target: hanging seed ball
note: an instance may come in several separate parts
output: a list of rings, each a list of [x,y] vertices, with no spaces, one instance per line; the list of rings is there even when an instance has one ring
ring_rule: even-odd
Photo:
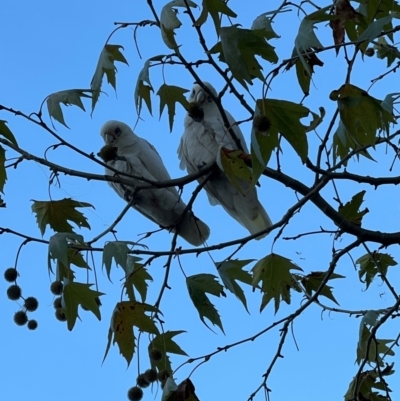
[[[9,282],[13,282],[17,279],[18,275],[17,269],[11,267],[5,270],[4,275],[5,280]]]
[[[140,388],[145,388],[149,386],[150,382],[145,379],[144,374],[140,374],[137,378],[136,380],[137,384],[137,386],[142,387]]]
[[[18,300],[21,296],[22,292],[20,286],[13,284],[7,290],[7,295],[10,300]]]
[[[150,383],[152,383],[156,381],[157,379],[157,371],[154,369],[149,369],[145,371],[144,376],[145,380]]]
[[[29,330],[36,330],[36,329],[38,326],[38,324],[36,320],[29,320],[27,326]]]
[[[253,125],[255,130],[259,132],[267,132],[271,126],[271,123],[268,117],[264,115],[257,115],[253,120]]]
[[[63,321],[62,322],[67,320],[65,314],[64,309],[62,308],[57,308],[55,312],[56,319],[57,318],[59,321]]]
[[[372,48],[367,48],[365,51],[365,55],[369,57],[370,57],[374,56],[375,52],[376,51]]]
[[[22,326],[26,324],[28,320],[28,319],[27,315],[25,311],[19,311],[14,314],[14,321],[17,325]]]
[[[161,360],[163,355],[162,356],[162,352],[158,349],[156,348],[152,348],[149,352],[149,353],[151,360],[156,362]]]
[[[27,311],[31,312],[35,311],[38,307],[39,304],[37,299],[34,297],[29,297],[25,299],[24,306],[25,307]]]
[[[55,282],[51,283],[50,289],[53,294],[56,295],[61,295],[63,289],[63,285],[61,281],[53,281]]]
[[[131,388],[130,388],[127,394],[129,400],[132,401],[139,401],[142,399],[143,395],[143,391],[140,387],[136,386],[135,386]]]

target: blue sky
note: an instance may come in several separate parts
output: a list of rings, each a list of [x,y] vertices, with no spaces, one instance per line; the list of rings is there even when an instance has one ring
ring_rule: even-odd
[[[101,254],[94,255],[100,289],[104,293],[101,323],[92,314],[83,312],[72,333],[55,319],[49,287],[54,278],[47,272],[47,248],[30,242],[22,248],[19,259],[20,283],[24,296],[37,296],[41,307],[32,316],[40,325],[34,333],[15,325],[11,319],[20,306],[6,298],[7,282],[0,280],[0,314],[3,328],[0,338],[0,368],[4,382],[0,389],[0,399],[9,401],[36,400],[124,400],[129,387],[134,385],[138,370],[136,356],[128,370],[116,346],[111,348],[105,363],[101,366],[112,311],[120,298],[122,270],[113,267],[111,284],[101,268]],[[27,113],[36,112],[46,95],[65,89],[88,88],[101,50],[116,21],[135,22],[153,18],[145,1],[30,2],[3,0],[3,17],[0,31],[3,60],[0,67],[0,103]],[[268,383],[272,400],[341,399],[358,368],[355,364],[359,319],[345,315],[323,312],[319,306],[311,306],[293,324],[294,338],[289,335]],[[261,295],[246,288],[250,316],[232,293],[226,298],[212,300],[220,313],[226,335],[214,328],[215,334],[202,324],[188,296],[183,275],[174,260],[170,282],[171,290],[167,291],[161,306],[168,330],[187,330],[175,340],[192,357],[208,354],[220,347],[251,336],[295,310],[301,304],[301,296],[294,293],[291,305],[283,304],[275,316],[272,304],[259,314]],[[6,209],[0,209],[0,225],[36,237],[41,237],[31,207],[31,200],[71,198],[94,204],[95,208],[83,210],[93,230],[80,230],[85,239],[91,239],[113,222],[124,207],[124,202],[105,183],[60,176],[61,187],[48,186],[49,170],[35,163],[26,161],[10,172],[5,189]],[[86,113],[74,107],[62,107],[69,130],[55,122],[58,134],[87,153],[97,152],[103,144],[98,130],[105,121],[115,119],[134,125],[137,118],[133,98],[136,79],[146,59],[159,54],[169,54],[156,26],[138,29],[137,36],[142,59],[136,53],[132,28],[121,29],[109,42],[122,45],[130,66],[118,63],[117,94],[107,83],[91,118],[89,101],[85,103]],[[258,386],[279,344],[279,332],[276,328],[258,339],[214,356],[194,372],[191,378],[201,401],[217,398],[245,401]],[[178,104],[173,131],[169,133],[167,113],[158,119],[158,98],[153,95],[153,118],[145,108],[134,132],[150,141],[157,148],[172,177],[183,176],[176,153],[183,127],[184,109]],[[392,305],[393,299],[386,287],[377,280],[366,293],[350,258],[344,257],[336,272],[348,278],[333,281],[335,296],[343,309],[377,309]],[[370,212],[364,219],[365,227],[396,232],[399,213],[398,196],[385,186],[377,189],[339,182],[339,192],[345,202],[362,189],[367,189],[366,204]],[[325,64],[323,68],[317,67],[311,95],[304,104],[315,112],[321,105],[327,109],[326,121],[318,131],[322,135],[336,106],[327,96],[344,83],[346,64],[341,55],[325,52],[319,56]],[[293,260],[306,272],[329,269],[333,238],[326,234],[290,241],[278,240],[273,251]],[[212,233],[208,244],[216,244],[247,235],[245,230],[220,208],[210,206],[205,193],[201,193],[194,207],[195,213],[209,224]],[[39,156],[56,141],[43,130],[20,118],[0,111],[0,118],[8,121],[21,148]],[[278,183],[262,176],[259,197],[274,222],[279,220],[296,201],[296,194]],[[290,57],[300,18],[293,11],[277,17],[274,28],[282,39],[271,41],[281,59]],[[334,227],[313,205],[306,205],[291,221],[283,236]],[[132,209],[117,227],[119,239],[135,241],[137,235],[158,228]],[[298,102],[303,98],[293,69],[275,78],[270,97]],[[278,8],[279,2],[233,1],[229,4],[239,15],[239,22],[247,29],[260,13]],[[103,174],[102,167],[64,148],[46,153],[50,160],[74,169]],[[386,71],[384,62],[372,58],[355,64],[352,83],[366,89],[373,78]],[[380,164],[362,160],[348,164],[352,172],[388,176],[393,156],[383,150],[373,153]],[[283,144],[282,170],[307,184],[312,184],[313,175],[307,172],[292,149]],[[192,61],[204,57],[195,33],[183,27],[176,36],[184,55]],[[181,261],[187,275],[202,273],[216,274],[212,259],[204,252],[199,257],[185,256]],[[21,239],[5,234],[0,236],[1,271],[13,265]],[[241,259],[259,259],[271,253],[273,234],[262,241],[246,245],[236,256]],[[190,89],[194,80],[182,66],[166,66],[163,72],[166,83]],[[148,303],[154,302],[162,282],[165,260],[159,257],[148,268],[155,281],[150,286]],[[370,93],[378,98],[399,90],[397,81],[390,76],[374,85]],[[152,249],[169,250],[171,236],[163,231],[145,242]],[[238,121],[249,117],[229,93],[222,101]],[[223,81],[209,67],[202,67],[197,70],[201,77],[221,90]],[[316,32],[323,45],[332,45],[331,31],[322,22]],[[163,82],[161,67],[149,71],[155,92]],[[217,39],[210,18],[203,30],[211,47]],[[393,338],[398,334],[393,323],[379,331],[381,338]],[[177,383],[187,378],[195,364],[182,367],[176,374]],[[160,389],[145,389],[145,400],[160,399]],[[211,254],[214,260],[221,261],[235,249],[229,248]],[[314,155],[318,142],[314,133],[309,133],[310,155]],[[183,198],[188,201],[195,184],[185,187]],[[333,189],[329,186],[322,193],[332,204]],[[148,362],[142,351],[140,365],[142,371],[148,368]],[[261,87],[258,82],[251,91],[255,97],[260,97]],[[241,126],[245,136],[250,141],[250,124]],[[187,359],[183,357],[173,357],[175,368]],[[180,12],[179,17],[186,26],[191,26],[188,18]],[[395,379],[390,379],[392,391],[400,391]],[[366,252],[360,248],[351,256],[355,259]],[[165,1],[154,1],[159,13]],[[398,257],[396,249],[388,248],[387,252]],[[87,281],[86,275],[79,271],[82,283]],[[113,238],[107,235],[98,246]],[[52,232],[48,229],[43,238],[48,239]],[[272,66],[265,64],[265,72]],[[141,350],[147,346],[145,338]]]

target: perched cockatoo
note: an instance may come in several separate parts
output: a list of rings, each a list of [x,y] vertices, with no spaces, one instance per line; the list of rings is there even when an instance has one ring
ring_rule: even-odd
[[[178,150],[178,154],[181,161],[180,165],[181,169],[186,168],[189,173],[197,172],[204,165],[214,161],[220,166],[220,152],[223,147],[233,151],[239,149],[225,125],[217,106],[209,94],[204,91],[200,85],[195,84],[189,96],[189,111],[184,121],[184,132]],[[258,199],[256,189],[251,187],[249,183],[243,180],[238,180],[242,193],[232,184],[224,173],[221,171],[210,178],[205,187],[211,205],[219,204],[236,220],[252,234],[256,234],[272,225],[270,218]],[[240,142],[243,150],[248,154],[248,150],[242,132],[229,112],[225,111],[226,116],[233,131]],[[217,97],[217,93],[210,83],[204,82],[205,86]],[[255,239],[260,239],[264,236],[260,236]]]
[[[132,207],[163,228],[169,228],[173,231],[177,230],[179,235],[192,245],[199,246],[209,237],[210,231],[206,224],[194,216],[193,212],[189,210],[182,216],[184,210],[186,206],[175,187],[143,189],[135,192],[135,186],[147,184],[139,179],[120,176],[133,182],[129,187],[119,183],[109,182],[109,184],[122,199],[133,199]],[[161,158],[155,148],[144,139],[137,136],[125,123],[117,121],[108,121],[101,127],[101,134],[106,144],[102,149],[99,154],[107,165],[117,170],[130,175],[156,181],[164,181],[172,179],[165,167]],[[118,174],[106,167],[106,175],[113,176]]]

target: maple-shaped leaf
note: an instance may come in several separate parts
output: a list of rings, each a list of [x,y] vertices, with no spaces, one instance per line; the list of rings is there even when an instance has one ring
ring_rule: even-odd
[[[296,49],[294,49],[292,55],[293,61],[289,62],[285,68],[285,70],[289,70],[294,64],[296,68],[296,75],[300,86],[305,96],[309,96],[310,85],[314,71],[314,66],[319,66],[321,67],[325,64],[317,57],[316,53],[306,54],[313,49],[308,49],[302,54],[303,60],[300,59],[300,57],[296,57],[297,53]]]
[[[351,84],[345,84],[338,90],[331,92],[330,99],[337,101],[341,120],[345,129],[344,134],[348,136],[360,147],[375,144],[376,138],[376,131],[387,131],[389,123],[395,123],[393,116],[386,110],[382,106],[381,101],[371,96],[365,91]]]
[[[6,159],[5,154],[5,150],[1,145],[0,147],[0,192],[4,193],[4,191],[3,191],[5,183],[7,179],[7,175],[5,167],[5,163]]]
[[[154,92],[153,88],[150,81],[149,69],[151,61],[160,60],[165,56],[156,56],[146,61],[143,67],[138,76],[134,94],[134,99],[137,113],[140,114],[142,107],[142,101],[144,100],[151,115],[152,115],[152,111],[151,98],[150,92]]]
[[[186,89],[172,85],[168,85],[164,83],[158,90],[157,94],[160,98],[160,119],[161,117],[165,106],[167,106],[169,118],[169,122],[170,132],[172,132],[173,123],[175,114],[175,106],[178,101],[186,110],[188,106],[188,102],[184,96],[184,93],[189,92]]]
[[[51,236],[49,242],[48,254],[51,259],[56,259],[69,269],[70,262],[71,258],[69,252],[68,252],[71,245],[77,246],[84,245],[84,240],[82,236],[74,233],[68,232],[58,232]]]
[[[333,32],[334,44],[338,45],[344,42],[345,25],[346,21],[350,21],[359,22],[359,13],[353,8],[348,0],[339,0],[335,2],[334,7],[333,15],[335,15],[339,18],[329,21]],[[336,47],[336,54],[338,54],[340,50],[340,47]]]
[[[3,120],[0,120],[0,136],[2,136],[8,140],[15,145],[18,146],[17,142],[14,135],[7,125],[7,121]]]
[[[296,278],[299,277],[300,280],[306,292],[309,296],[312,296],[314,292],[318,290],[323,280],[325,279],[327,272],[316,271],[302,277],[296,275]],[[332,292],[332,287],[325,284],[323,288],[319,291],[319,295],[326,297],[338,305],[339,305],[334,296]],[[330,276],[329,280],[340,278],[345,278],[345,277],[335,273]]]
[[[386,41],[385,37],[380,37],[375,41],[374,42],[374,48],[376,52],[376,56],[380,59],[387,59],[387,67],[390,67],[395,60],[400,58],[400,52],[396,47],[391,45]]]
[[[148,285],[146,281],[153,281],[153,279],[144,265],[138,262],[142,259],[131,255],[127,255],[125,272],[126,274],[126,280],[124,284],[128,296],[131,301],[135,301],[134,288],[140,295],[143,303],[146,301]]]
[[[129,250],[127,242],[121,241],[111,241],[106,243],[103,250],[102,264],[105,266],[108,278],[111,282],[110,275],[113,258],[115,263],[120,266],[125,270],[126,269],[127,257]]]
[[[219,36],[221,27],[221,20],[222,14],[232,18],[236,18],[237,14],[232,10],[228,6],[226,1],[220,0],[203,0],[202,5],[202,11],[198,19],[195,24],[196,26],[200,26],[204,24],[207,20],[208,14],[212,17],[216,31],[218,37]]]
[[[220,29],[221,40],[209,51],[211,54],[218,53],[220,61],[225,62],[229,67],[233,75],[238,81],[242,85],[247,88],[246,82],[251,85],[254,78],[264,79],[261,66],[255,58],[256,55],[261,57],[265,60],[275,64],[279,59],[273,47],[266,41],[262,31],[239,28],[237,24],[229,27],[224,27]]]
[[[263,35],[267,40],[275,38],[279,38],[280,36],[276,34],[277,33],[273,30],[271,20],[268,16],[269,15],[277,15],[273,13],[275,12],[265,12],[267,13],[263,13],[257,17],[256,18],[253,22],[251,28],[253,30],[259,31],[259,33]],[[277,13],[281,12],[285,12],[287,10],[282,10],[280,11],[274,10],[278,12]]]
[[[149,345],[148,348],[149,354],[152,349],[158,349],[163,355],[161,360],[155,361],[150,357],[150,363],[152,368],[157,368],[159,371],[165,369],[172,375],[172,370],[171,363],[169,358],[168,353],[179,355],[187,356],[187,353],[181,349],[181,348],[173,339],[173,337],[186,332],[181,330],[182,331],[167,331],[163,333],[156,335]]]
[[[236,281],[240,281],[248,285],[252,285],[252,277],[249,272],[243,270],[243,267],[255,260],[253,259],[249,260],[231,260],[220,262],[216,262],[215,264],[222,281],[225,287],[237,297],[243,304],[247,312],[247,303],[245,295],[242,289]]]
[[[116,344],[117,342],[120,352],[126,360],[129,366],[133,356],[135,347],[135,337],[133,329],[135,325],[142,332],[158,335],[159,331],[153,320],[148,315],[147,317],[146,312],[158,312],[157,308],[147,304],[129,301],[123,301],[118,303],[117,303],[112,316],[110,328],[108,334],[108,341],[103,361],[104,362],[109,350],[111,343]]]
[[[74,105],[85,111],[84,104],[83,106],[82,98],[94,98],[95,94],[92,90],[86,89],[70,89],[72,90],[67,90],[56,92],[48,96],[46,102],[48,111],[50,118],[53,118],[66,127],[69,128],[64,119],[63,113],[61,107],[61,103],[67,106]]]
[[[75,201],[70,198],[66,198],[58,201],[37,201],[33,200],[32,210],[36,215],[37,222],[42,235],[43,236],[48,224],[55,232],[73,232],[73,228],[68,221],[75,223],[80,228],[84,227],[89,229],[91,228],[85,216],[75,208],[86,207],[90,207],[94,208],[90,203]]]
[[[361,321],[360,328],[360,335],[359,340],[357,346],[357,356],[356,360],[359,365],[365,358],[367,362],[377,363],[381,366],[384,366],[383,362],[382,357],[387,355],[394,356],[395,354],[392,347],[387,346],[391,344],[396,340],[388,339],[380,339],[376,338],[374,341],[369,341],[369,337],[371,336],[371,332],[365,324]]]
[[[250,157],[240,150],[232,150],[222,147],[218,156],[217,160],[218,164],[223,170],[232,184],[242,195],[246,195],[243,191],[241,184],[241,180],[250,183],[252,182],[252,172],[250,168],[245,163],[244,158]]]
[[[106,44],[102,50],[97,64],[96,69],[91,81],[91,89],[93,93],[92,100],[92,114],[97,102],[100,95],[104,73],[107,77],[107,81],[114,89],[116,92],[116,75],[117,69],[115,65],[116,61],[123,63],[128,64],[127,60],[121,52],[120,49],[123,49],[123,46],[118,45]]]
[[[294,280],[290,270],[303,270],[294,264],[288,259],[280,255],[273,253],[261,259],[260,259],[252,269],[253,275],[252,285],[254,289],[261,283],[261,290],[264,294],[263,295],[260,311],[264,309],[273,298],[275,302],[275,314],[278,310],[282,299],[285,303],[290,304],[290,289]]]
[[[333,160],[336,161],[337,157],[344,161],[344,166],[347,166],[348,161],[347,156],[350,152],[361,147],[347,131],[342,121],[339,121],[338,127],[333,137]],[[355,154],[358,160],[359,156],[363,156],[371,160],[375,160],[371,156],[367,150],[361,150]]]
[[[383,373],[384,369],[380,369],[380,371],[376,370],[370,370],[364,371],[356,375],[351,382],[347,391],[344,397],[344,401],[351,401],[355,400],[354,396],[357,387],[359,397],[355,398],[359,400],[384,401],[389,401],[390,399],[382,396],[381,391],[390,391],[388,387],[386,382],[384,382]],[[360,396],[365,394],[369,394],[368,398],[360,398]],[[380,390],[380,393],[373,391],[373,389],[377,389]]]
[[[303,162],[305,162],[308,154],[307,127],[300,122],[300,119],[309,116],[310,110],[303,105],[283,100],[271,99],[258,99],[256,103],[256,108],[270,120],[270,127],[268,131],[268,135],[271,136],[281,133],[286,140],[290,143]],[[252,142],[252,148],[255,148],[256,144]],[[267,145],[268,151],[270,151],[271,146]]]
[[[384,29],[384,26],[392,22],[392,16],[388,15],[386,16],[378,19],[369,24],[367,28],[363,31],[361,35],[358,37],[357,42],[366,42],[364,41],[370,42],[377,38],[381,33]]]
[[[183,0],[174,0],[169,2],[162,8],[160,16],[160,27],[163,40],[167,47],[171,49],[176,49],[178,46],[175,39],[175,34],[174,30],[178,28],[182,25],[181,21],[177,17],[178,11],[173,7],[182,7],[186,8],[187,6],[192,7],[197,7],[197,4],[190,0],[185,1]]]
[[[216,280],[216,276],[209,274],[198,274],[186,278],[186,282],[189,294],[190,297],[199,314],[201,321],[208,327],[204,319],[207,318],[212,324],[216,325],[224,332],[221,320],[217,310],[213,304],[210,301],[206,294],[207,293],[220,297],[223,293],[223,286]]]
[[[104,293],[90,289],[93,284],[87,284],[70,281],[63,288],[63,300],[65,304],[64,312],[67,320],[67,326],[69,330],[72,330],[78,316],[78,306],[81,305],[88,310],[90,310],[100,321],[101,319],[100,309],[97,301],[96,303],[96,298],[100,297]]]
[[[366,192],[367,191],[363,190],[352,197],[351,201],[347,202],[344,206],[339,206],[338,210],[339,214],[352,223],[361,226],[363,216],[368,213],[368,209],[360,210],[361,205],[363,201],[363,198]]]
[[[303,64],[304,67],[311,76],[310,68],[308,65],[303,55],[306,52],[310,49],[316,50],[324,48],[323,46],[315,34],[314,30],[316,23],[337,19],[337,16],[327,14],[330,10],[332,6],[329,6],[322,8],[319,10],[306,16],[300,24],[298,33],[295,39],[295,46],[294,55],[298,56]]]
[[[366,284],[366,288],[367,290],[373,280],[377,276],[386,276],[389,267],[397,265],[397,263],[391,255],[385,253],[373,252],[372,254],[368,253],[362,256],[356,260],[356,264],[358,264],[360,269],[358,273],[360,281]]]

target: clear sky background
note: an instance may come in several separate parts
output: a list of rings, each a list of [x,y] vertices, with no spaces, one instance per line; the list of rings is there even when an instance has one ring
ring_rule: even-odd
[[[125,400],[128,388],[134,385],[138,370],[136,355],[128,369],[116,346],[111,348],[105,363],[101,366],[112,312],[120,298],[122,270],[113,267],[111,284],[102,269],[100,252],[95,257],[100,291],[104,292],[101,322],[88,312],[83,312],[73,331],[55,319],[49,287],[54,278],[47,273],[47,246],[31,243],[23,247],[19,259],[20,283],[24,296],[37,296],[41,307],[30,316],[39,322],[38,330],[32,332],[13,323],[13,314],[20,307],[5,296],[8,283],[0,279],[0,370],[2,378],[0,400],[11,401],[34,400]],[[36,112],[47,95],[65,89],[88,88],[102,48],[116,21],[135,22],[153,18],[146,1],[72,1],[67,2],[3,0],[2,4],[0,84],[0,103],[27,113]],[[268,383],[272,400],[341,400],[358,368],[355,361],[360,318],[324,313],[319,306],[311,306],[293,324],[295,340],[289,335]],[[208,354],[220,347],[251,336],[296,309],[301,303],[302,295],[294,293],[291,305],[282,304],[276,316],[272,304],[259,314],[261,295],[246,288],[250,315],[230,292],[226,298],[212,300],[221,316],[226,336],[216,327],[211,331],[201,323],[187,293],[184,276],[174,260],[170,283],[161,306],[166,321],[165,330],[187,330],[174,340],[192,357]],[[15,170],[9,171],[4,198],[8,208],[0,210],[0,225],[36,237],[41,237],[30,207],[33,200],[59,199],[67,197],[94,204],[95,209],[82,209],[93,230],[79,231],[88,241],[113,222],[126,204],[105,184],[61,175],[61,189],[53,185],[48,191],[49,170],[35,163],[25,161]],[[58,134],[87,153],[98,152],[103,143],[98,131],[105,121],[115,119],[134,125],[137,118],[133,98],[136,79],[146,59],[169,52],[156,27],[144,27],[136,32],[142,60],[136,51],[131,28],[121,29],[109,42],[122,45],[130,67],[118,62],[117,95],[107,83],[91,118],[89,101],[85,101],[86,113],[74,107],[62,108],[69,130],[55,122]],[[217,399],[244,400],[258,387],[279,343],[279,330],[275,329],[253,341],[219,354],[197,369],[191,377],[200,401]],[[184,109],[178,104],[173,131],[169,133],[166,110],[159,121],[157,97],[153,96],[153,117],[143,108],[142,118],[134,132],[150,141],[157,148],[172,177],[183,176],[176,153],[183,127]],[[377,279],[366,293],[350,258],[343,258],[336,271],[348,279],[333,281],[335,297],[344,309],[379,309],[393,304],[393,297]],[[322,105],[327,109],[326,123],[317,131],[323,134],[336,106],[327,96],[343,84],[347,69],[341,52],[337,58],[332,51],[319,56],[325,64],[323,68],[317,67],[311,94],[304,104],[315,112]],[[290,241],[279,240],[272,250],[296,262],[306,272],[328,270],[333,238],[325,235]],[[382,186],[376,191],[369,190],[365,204],[371,212],[362,220],[369,229],[397,231],[399,218],[398,193]],[[210,245],[248,235],[246,231],[220,208],[210,206],[204,192],[194,204],[194,212],[211,227]],[[38,156],[56,142],[49,134],[23,119],[1,112],[0,118],[8,121],[22,148]],[[296,201],[295,193],[280,184],[262,176],[259,197],[274,222],[279,220]],[[271,41],[281,59],[290,57],[300,18],[294,11],[276,17],[274,29],[283,38]],[[311,203],[292,219],[282,236],[335,227]],[[239,15],[239,23],[249,29],[256,16],[279,7],[278,1],[232,0],[229,4]],[[135,241],[139,234],[158,228],[132,209],[117,227],[119,239]],[[298,102],[303,98],[293,69],[275,78],[270,97]],[[102,174],[103,167],[66,149],[47,152],[47,159],[71,168]],[[367,90],[371,79],[386,71],[386,62],[367,58],[363,64],[359,59],[354,68],[352,83]],[[393,156],[382,151],[374,154],[380,164],[362,160],[362,164],[350,163],[350,171],[375,175],[388,175]],[[307,173],[290,147],[283,144],[282,170],[307,184],[312,184],[313,175]],[[176,35],[183,54],[192,61],[205,57],[193,31],[183,28]],[[180,258],[187,275],[204,272],[218,274],[209,256],[204,252],[199,257],[187,256]],[[1,271],[13,265],[21,239],[5,234],[0,237]],[[267,238],[247,245],[236,255],[241,259],[259,259],[270,253],[274,234]],[[166,83],[190,89],[194,80],[182,66],[166,66],[163,72]],[[148,303],[154,302],[161,286],[166,259],[158,258],[148,268],[155,281],[150,286]],[[370,93],[378,98],[400,90],[394,75],[375,84]],[[163,232],[149,238],[146,243],[151,249],[168,250],[172,236]],[[249,117],[234,97],[228,94],[223,99],[224,106],[239,120]],[[224,83],[209,67],[201,67],[196,71],[219,90]],[[338,183],[342,199],[346,201],[365,186]],[[322,23],[316,33],[325,46],[333,44],[331,31]],[[162,82],[162,68],[151,68],[151,80],[156,93]],[[211,47],[217,40],[210,17],[203,30]],[[379,331],[379,338],[394,338],[397,334],[395,322],[389,322],[388,327]],[[178,383],[187,377],[196,365],[182,367],[175,376]],[[145,389],[144,400],[161,399],[160,389]],[[236,248],[230,248],[213,253],[214,260],[221,261]],[[314,157],[318,142],[314,133],[310,133],[310,158]],[[142,351],[140,365],[142,371],[150,367],[146,355]],[[188,201],[195,184],[185,187],[183,198]],[[251,90],[255,97],[261,97],[261,86],[257,82]],[[247,123],[242,129],[249,144],[251,126]],[[399,380],[390,379],[393,392],[400,391]],[[322,193],[334,205],[331,187]],[[172,357],[175,368],[188,358]],[[155,0],[154,4],[158,13],[166,2]],[[361,248],[352,255],[354,260],[365,253]],[[187,15],[180,13],[179,18],[189,27]],[[397,257],[399,252],[393,247],[386,251]],[[398,275],[392,275],[393,284],[399,286]],[[86,274],[79,271],[80,281],[86,282]],[[109,235],[101,240],[98,246],[113,238]],[[48,239],[52,233],[49,228],[43,238]],[[265,62],[265,72],[273,68]],[[186,248],[187,244],[179,238],[179,244]],[[88,282],[95,282],[91,272]]]

